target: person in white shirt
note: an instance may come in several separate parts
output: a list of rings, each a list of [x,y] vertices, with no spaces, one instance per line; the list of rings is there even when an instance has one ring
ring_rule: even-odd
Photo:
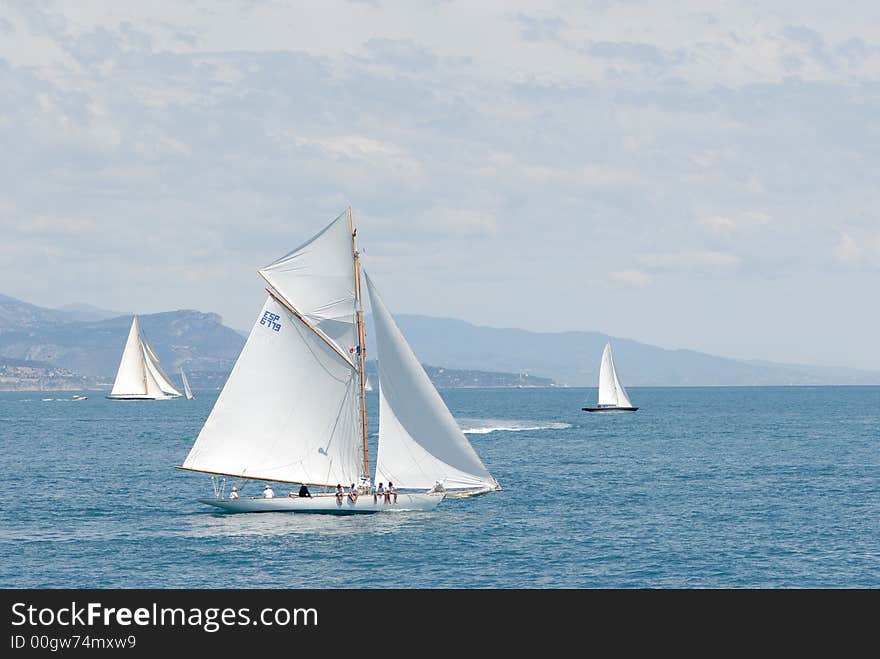
[[[385,490],[382,483],[380,482],[374,493],[374,503],[377,503],[377,501],[380,497],[384,500],[385,494]]]
[[[386,492],[386,501],[387,503],[392,496],[393,498],[393,503],[397,504],[397,489],[390,480]]]
[[[352,502],[356,502],[358,495],[358,491],[356,485],[352,482],[348,492],[348,497]]]
[[[263,493],[263,497],[268,499],[274,497],[274,492],[269,484],[265,485]]]
[[[236,486],[232,486],[229,497],[231,499],[237,499],[239,498],[239,494]]]

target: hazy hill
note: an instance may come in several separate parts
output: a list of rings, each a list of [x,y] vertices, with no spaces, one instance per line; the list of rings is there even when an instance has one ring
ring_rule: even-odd
[[[66,311],[45,309],[3,295],[0,299],[0,359],[48,363],[78,374],[111,382],[115,375],[132,320],[131,315],[92,321],[80,321]],[[219,315],[191,310],[178,311],[139,315],[139,322],[144,336],[155,348],[166,371],[171,372],[182,366],[194,375],[194,383],[204,374],[211,373],[226,376],[244,344],[244,338],[223,324]]]
[[[394,318],[423,363],[442,364],[449,368],[463,368],[533,374],[554,379],[558,384],[573,386],[597,386],[600,358],[606,342],[611,341],[616,365],[624,386],[658,386],[681,385],[703,386],[726,385],[853,384],[880,384],[880,372],[734,360],[689,350],[671,350],[595,332],[538,333],[519,329],[507,329],[478,326],[459,320],[412,315],[399,315]],[[368,337],[368,351],[373,347]]]
[[[728,359],[688,350],[670,350],[594,332],[543,333],[478,326],[460,320],[412,315],[394,316],[423,365],[433,379],[438,386],[546,386],[551,384],[596,387],[599,363],[604,344],[611,340],[617,368],[625,386],[845,384],[880,384],[880,373],[842,368],[830,368]],[[106,384],[113,381],[131,322],[131,315],[81,321],[83,313],[92,317],[110,313],[87,305],[74,305],[61,310],[45,309],[0,294],[0,364],[10,365],[9,378],[26,366],[12,360],[43,363],[34,366],[35,373],[47,368],[60,369],[53,377],[87,377]],[[243,334],[222,324],[220,315],[192,310],[139,315],[141,330],[157,351],[164,368],[170,374],[183,365],[194,387],[221,386],[245,342]],[[376,358],[368,317],[368,358]]]

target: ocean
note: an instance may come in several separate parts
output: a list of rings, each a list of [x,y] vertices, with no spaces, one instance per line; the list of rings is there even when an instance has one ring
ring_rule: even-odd
[[[196,400],[126,402],[106,400],[103,392],[85,392],[89,400],[69,401],[72,392],[0,392],[0,419],[2,506],[0,588],[342,588],[375,589],[880,588],[880,387],[799,387],[665,388],[629,387],[636,413],[590,414],[580,408],[595,401],[596,389],[449,389],[440,392],[503,491],[471,499],[444,501],[434,512],[352,516],[224,513],[195,501],[211,493],[210,476],[174,469],[184,460],[219,392],[196,390]],[[370,394],[371,438],[376,439],[376,392]],[[251,484],[244,493],[256,494],[262,485]]]

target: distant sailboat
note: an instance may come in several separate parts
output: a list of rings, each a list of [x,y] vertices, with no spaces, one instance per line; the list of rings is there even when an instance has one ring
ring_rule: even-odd
[[[137,316],[134,317],[121,359],[112,391],[106,398],[120,400],[158,400],[178,397],[182,395],[171,383],[159,363],[158,357],[150,344],[141,337]]]
[[[599,374],[598,401],[596,407],[583,407],[584,411],[592,412],[611,411],[636,411],[639,407],[634,407],[621,383],[615,367],[609,342],[605,346],[602,357]]]
[[[188,382],[188,380],[181,366],[180,373],[182,381],[184,387],[184,391],[186,399],[191,400],[194,398],[192,391]]]
[[[365,391],[373,391],[373,387],[369,377],[366,377],[365,382],[365,386],[364,384]]]
[[[199,501],[232,512],[282,512],[343,514],[433,510],[446,497],[472,496],[502,489],[475,452],[405,340],[370,279],[366,277],[372,309],[378,355],[379,427],[375,478],[371,484],[367,428],[364,315],[362,306],[360,261],[350,208],[300,247],[258,271],[268,283],[268,297],[213,408],[180,469],[213,474],[214,496]],[[305,498],[295,495],[266,498],[227,496],[219,476],[330,488],[355,486],[357,497],[339,496],[325,489]],[[395,484],[398,493],[390,501],[375,493],[372,484]]]

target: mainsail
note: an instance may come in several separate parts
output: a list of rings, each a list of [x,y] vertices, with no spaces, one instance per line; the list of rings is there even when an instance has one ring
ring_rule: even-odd
[[[599,376],[598,401],[598,406],[632,407],[632,404],[616,372],[609,342],[605,346],[602,357]]]
[[[483,464],[433,385],[403,336],[370,279],[365,273],[376,334],[379,381],[379,436],[375,483],[394,481],[398,488],[431,488],[439,481],[447,491],[462,490],[485,491],[501,489]]]
[[[251,478],[329,486],[357,482],[363,472],[358,368],[354,361],[357,331],[356,303],[351,230],[346,212],[304,245],[259,271],[271,286],[270,294],[224,387],[182,467],[198,471]]]

